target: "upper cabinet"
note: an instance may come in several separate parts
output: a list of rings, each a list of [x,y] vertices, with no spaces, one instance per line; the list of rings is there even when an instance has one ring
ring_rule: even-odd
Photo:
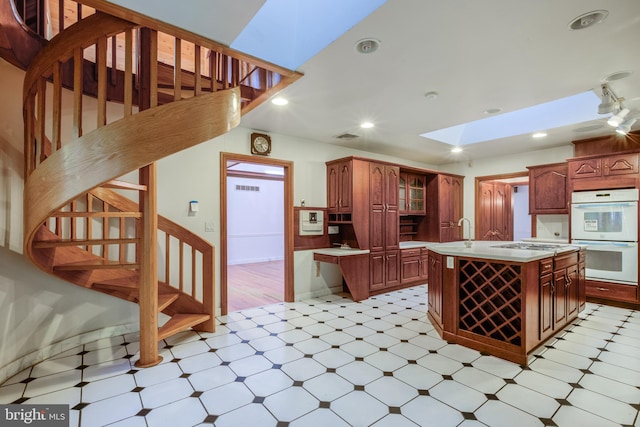
[[[529,171],[529,214],[568,214],[568,164],[564,162],[562,163],[550,164],[528,167]]]
[[[352,210],[352,184],[353,180],[352,169],[352,160],[346,160],[327,165],[327,201],[329,213],[350,213]]]
[[[406,215],[426,215],[425,192],[425,176],[416,174],[404,173],[400,173],[399,190],[399,209],[401,214]]]
[[[614,154],[585,156],[573,158],[568,160],[569,187],[571,191],[592,190],[596,190],[606,188],[636,187],[640,181],[639,168],[639,153],[637,152],[626,152]]]

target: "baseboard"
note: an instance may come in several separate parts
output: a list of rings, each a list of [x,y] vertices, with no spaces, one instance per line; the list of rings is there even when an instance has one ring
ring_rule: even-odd
[[[105,338],[122,335],[138,331],[139,327],[138,323],[132,324],[120,325],[87,332],[59,341],[25,355],[15,360],[0,368],[0,385],[8,379],[12,377],[25,369],[75,347]]]
[[[295,295],[295,301],[301,301],[309,299],[317,298],[329,295],[341,293],[343,292],[343,288],[341,284],[340,286],[336,286],[313,291],[304,293],[296,292]]]

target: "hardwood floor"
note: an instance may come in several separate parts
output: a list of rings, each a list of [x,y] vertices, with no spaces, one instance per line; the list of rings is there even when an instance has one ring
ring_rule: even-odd
[[[284,301],[284,261],[272,261],[270,262],[231,265],[227,266],[228,312],[236,311]]]

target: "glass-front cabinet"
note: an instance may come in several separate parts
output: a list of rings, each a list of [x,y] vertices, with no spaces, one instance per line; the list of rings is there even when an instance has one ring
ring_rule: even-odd
[[[421,175],[406,173],[401,173],[399,183],[399,205],[401,214],[410,215],[426,215],[425,196],[425,176]]]

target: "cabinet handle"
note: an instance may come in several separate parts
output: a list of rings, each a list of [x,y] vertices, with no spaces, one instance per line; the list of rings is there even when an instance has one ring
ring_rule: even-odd
[[[606,292],[604,291],[609,291],[609,289],[607,288],[597,287],[596,290]]]

